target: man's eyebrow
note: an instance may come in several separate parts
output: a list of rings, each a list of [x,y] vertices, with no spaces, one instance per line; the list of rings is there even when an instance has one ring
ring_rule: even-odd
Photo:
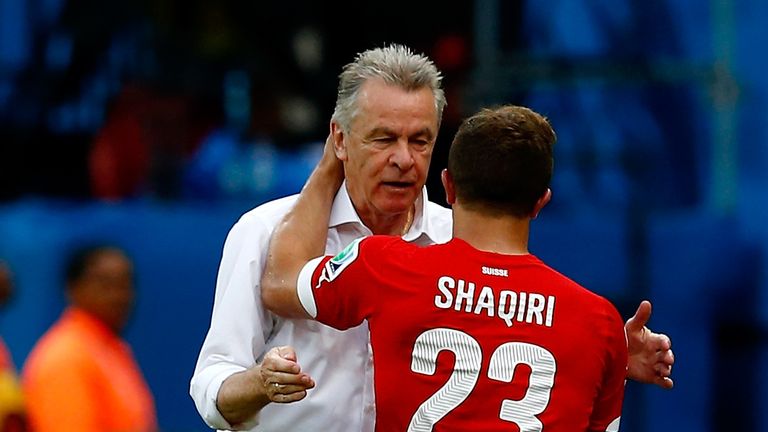
[[[435,138],[433,133],[431,129],[427,128],[425,128],[412,135],[414,137],[424,135],[426,135],[426,138],[431,141]]]
[[[380,135],[388,135],[386,136],[396,135],[395,131],[389,128],[385,127],[376,127],[365,134],[365,137],[369,138],[373,136]]]
[[[365,133],[365,138],[370,138],[377,135],[394,136],[399,135],[395,131],[389,128],[385,127],[377,127],[369,131],[366,135]],[[429,128],[424,128],[410,135],[409,134],[409,138],[425,135],[428,140],[432,140],[434,138],[434,134],[432,132]]]

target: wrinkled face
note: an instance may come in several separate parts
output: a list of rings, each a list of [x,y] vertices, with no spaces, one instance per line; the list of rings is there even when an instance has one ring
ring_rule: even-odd
[[[125,255],[116,250],[106,250],[92,257],[82,277],[70,287],[70,294],[75,305],[95,315],[116,332],[120,332],[125,326],[132,310],[134,297],[133,272],[132,264]]]
[[[394,216],[409,211],[425,183],[431,157],[438,130],[438,120],[433,93],[427,88],[410,91],[374,79],[362,84],[358,100],[358,111],[350,126],[350,131],[344,137],[341,150],[337,149],[337,154],[344,163],[348,191],[357,211],[363,219],[373,216]]]

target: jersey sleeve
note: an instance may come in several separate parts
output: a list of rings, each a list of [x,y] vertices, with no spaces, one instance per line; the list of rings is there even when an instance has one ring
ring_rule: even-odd
[[[623,323],[618,312],[611,303],[604,299],[606,323],[603,329],[607,346],[605,364],[601,389],[595,400],[593,411],[590,421],[589,431],[612,432],[618,432],[621,415],[625,386],[628,360],[627,341]]]
[[[388,266],[384,250],[389,242],[382,236],[373,236],[355,240],[336,256],[328,256],[316,258],[306,264],[300,273],[297,282],[297,292],[300,300],[308,314],[318,321],[335,328],[344,330],[358,325],[373,313],[378,302],[380,288],[383,284],[382,270]]]

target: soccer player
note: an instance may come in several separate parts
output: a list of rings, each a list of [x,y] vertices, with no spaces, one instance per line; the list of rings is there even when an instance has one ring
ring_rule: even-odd
[[[201,348],[189,390],[202,419],[213,429],[258,431],[321,430],[327,432],[372,432],[375,416],[372,357],[367,323],[342,332],[314,321],[279,318],[262,305],[260,287],[270,236],[285,214],[294,206],[297,194],[262,204],[244,214],[230,230],[222,252],[209,331]],[[344,183],[336,195],[328,198],[333,210],[322,239],[327,249],[316,254],[336,254],[356,238],[374,234],[396,235],[421,247],[451,240],[451,211],[428,200],[425,183],[446,100],[441,85],[441,74],[430,59],[396,44],[361,52],[340,74],[336,107],[330,123],[340,157],[344,159]],[[669,388],[674,384],[669,377],[674,359],[669,338],[644,327],[650,315],[650,303],[642,302],[635,316],[626,322],[629,351],[628,379]],[[292,348],[301,353],[299,362],[309,367],[293,375],[299,369]],[[409,141],[408,148],[388,145],[391,141]],[[323,385],[313,389],[315,380]],[[277,388],[265,384],[279,383]]]
[[[317,167],[294,207],[273,234],[261,288],[264,305],[282,315],[315,319],[340,330],[368,321],[374,358],[374,385],[377,403],[376,430],[383,431],[475,430],[506,431],[514,424],[519,431],[618,431],[628,356],[625,332],[620,314],[609,301],[591,292],[551,268],[528,252],[529,224],[549,201],[555,134],[546,118],[524,107],[506,106],[495,109],[486,109],[463,122],[450,148],[448,166],[441,177],[453,212],[453,239],[444,244],[422,247],[391,236],[372,236],[354,241],[338,255],[313,258],[323,254],[332,199],[341,183],[341,167],[332,161]],[[396,139],[383,145],[396,146],[404,156],[410,141]]]

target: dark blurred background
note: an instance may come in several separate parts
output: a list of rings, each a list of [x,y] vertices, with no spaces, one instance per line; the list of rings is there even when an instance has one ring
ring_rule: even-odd
[[[448,102],[428,184],[430,198],[443,203],[439,179],[449,142],[461,119],[482,106],[504,103],[524,104],[548,116],[558,133],[553,201],[534,224],[530,250],[575,280],[612,300],[627,319],[643,297],[655,303],[650,326],[672,336],[677,362],[672,392],[628,383],[621,431],[768,431],[765,407],[768,402],[768,282],[766,278],[768,233],[768,56],[759,54],[768,43],[768,4],[758,0],[593,0],[424,2],[393,0],[384,3],[285,1],[281,2],[173,0],[0,0],[0,256],[14,271],[17,295],[0,313],[0,330],[18,366],[64,306],[62,266],[69,249],[94,239],[118,242],[130,252],[137,265],[139,302],[127,335],[155,396],[163,431],[205,431],[186,389],[209,322],[217,267],[225,235],[239,215],[264,201],[297,192],[319,156],[334,103],[338,73],[359,51],[397,41],[431,57],[443,72]]]

